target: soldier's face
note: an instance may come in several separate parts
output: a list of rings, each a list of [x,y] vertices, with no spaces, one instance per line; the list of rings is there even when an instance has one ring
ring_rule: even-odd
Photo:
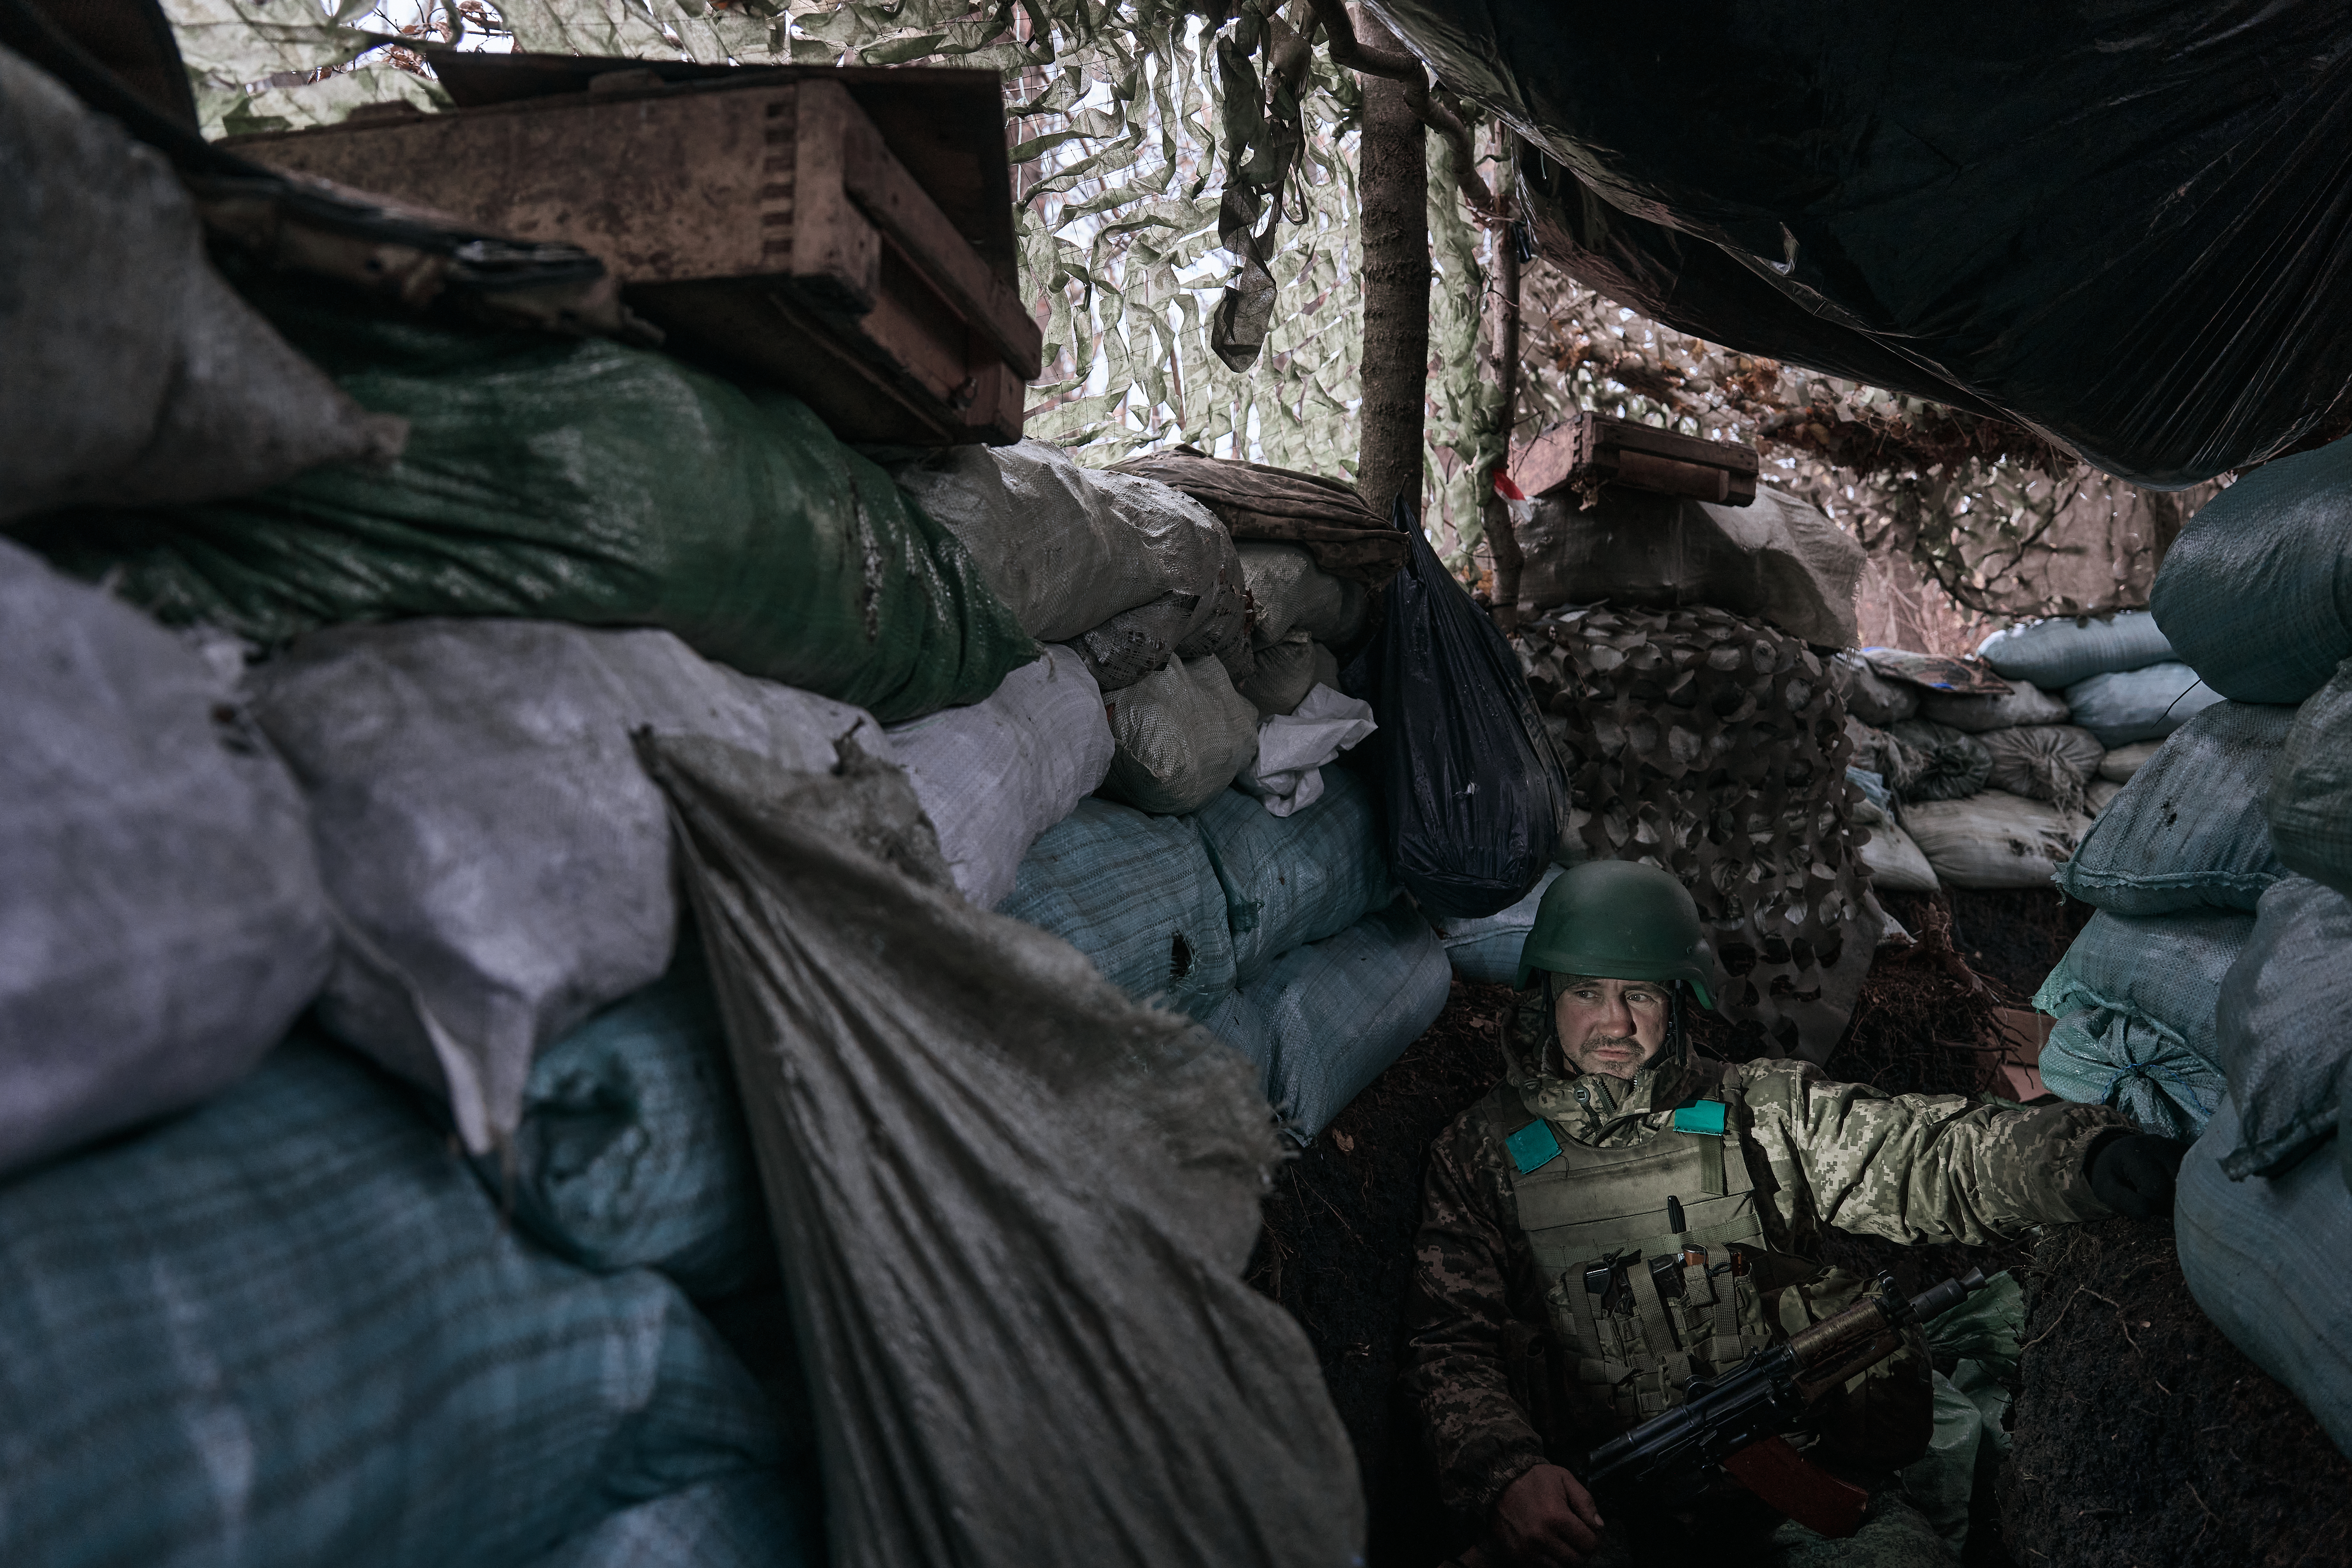
[[[1570,1070],[1630,1079],[1664,1046],[1670,1012],[1668,989],[1655,983],[1577,976],[1561,979],[1555,1006],[1555,1020],[1561,1048]]]

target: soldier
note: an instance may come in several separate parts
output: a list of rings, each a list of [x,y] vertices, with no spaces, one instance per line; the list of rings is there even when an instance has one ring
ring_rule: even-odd
[[[1510,1076],[1433,1146],[1416,1250],[1412,1337],[1402,1377],[1418,1405],[1445,1501],[1485,1525],[1473,1563],[1519,1565],[1693,1559],[1781,1562],[1767,1541],[1811,1540],[1741,1495],[1713,1495],[1677,1517],[1616,1521],[1611,1529],[1570,1468],[1593,1446],[1676,1403],[1687,1378],[1719,1371],[1857,1299],[1864,1281],[1811,1262],[1824,1224],[1906,1243],[1984,1243],[2044,1224],[2167,1213],[2184,1145],[2137,1134],[2116,1110],[2074,1103],[2027,1109],[1954,1095],[1888,1095],[1794,1061],[1716,1062],[1695,1056],[1682,1021],[1685,991],[1712,1007],[1713,963],[1692,898],[1666,871],[1607,860],[1572,868],[1548,890],[1522,952],[1519,1000],[1505,1033]],[[1916,1342],[1847,1391],[1800,1445],[1850,1480],[1881,1484],[1924,1448],[1933,1422],[1929,1368]],[[1839,1562],[1949,1562],[1918,1515],[1882,1497]],[[1645,1260],[1679,1256],[1693,1265],[1654,1270]]]

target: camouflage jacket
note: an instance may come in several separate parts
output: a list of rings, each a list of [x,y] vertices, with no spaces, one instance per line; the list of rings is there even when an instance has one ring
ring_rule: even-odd
[[[2105,1216],[2083,1169],[2089,1143],[2103,1131],[2126,1125],[2115,1110],[2074,1103],[2030,1109],[1955,1095],[1888,1095],[1865,1086],[1830,1082],[1810,1063],[1762,1060],[1735,1068],[1744,1109],[1735,1118],[1738,1145],[1755,1179],[1764,1230],[1772,1251],[1813,1257],[1822,1225],[1909,1243],[1983,1243],[2044,1225]],[[1502,1149],[1475,1107],[1440,1135],[1430,1154],[1408,1315],[1413,1331],[1401,1375],[1418,1409],[1445,1502],[1481,1519],[1510,1482],[1545,1458],[1544,1443],[1511,1395],[1504,1347],[1513,1336],[1544,1332],[1543,1290],[1527,1238],[1517,1224]],[[1673,1107],[1718,1071],[1661,1057],[1629,1081],[1594,1075],[1562,1078],[1542,990],[1521,994],[1505,1047],[1528,1107],[1550,1120],[1560,1135],[1605,1147],[1647,1142],[1665,1127]]]

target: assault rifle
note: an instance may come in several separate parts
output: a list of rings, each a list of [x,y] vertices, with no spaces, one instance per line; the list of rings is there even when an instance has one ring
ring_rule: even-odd
[[[1695,1378],[1687,1383],[1685,1402],[1595,1449],[1578,1478],[1594,1495],[1628,1493],[1679,1500],[1697,1495],[1721,1469],[1768,1503],[1827,1538],[1848,1538],[1857,1530],[1868,1495],[1804,1460],[1779,1434],[1802,1421],[1814,1405],[1849,1380],[1896,1352],[1904,1328],[1954,1308],[1987,1282],[1980,1268],[1910,1299],[1896,1293],[1892,1274],[1879,1275],[1881,1292],[1795,1334],[1786,1342],[1755,1352],[1738,1367],[1713,1379]]]

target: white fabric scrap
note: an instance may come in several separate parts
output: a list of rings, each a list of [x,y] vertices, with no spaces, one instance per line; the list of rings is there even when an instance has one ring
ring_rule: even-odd
[[[1234,785],[1260,800],[1269,814],[1284,818],[1320,799],[1324,788],[1319,768],[1369,736],[1378,728],[1369,703],[1347,697],[1328,686],[1318,683],[1292,713],[1267,717],[1259,724],[1256,756],[1241,770]]]

